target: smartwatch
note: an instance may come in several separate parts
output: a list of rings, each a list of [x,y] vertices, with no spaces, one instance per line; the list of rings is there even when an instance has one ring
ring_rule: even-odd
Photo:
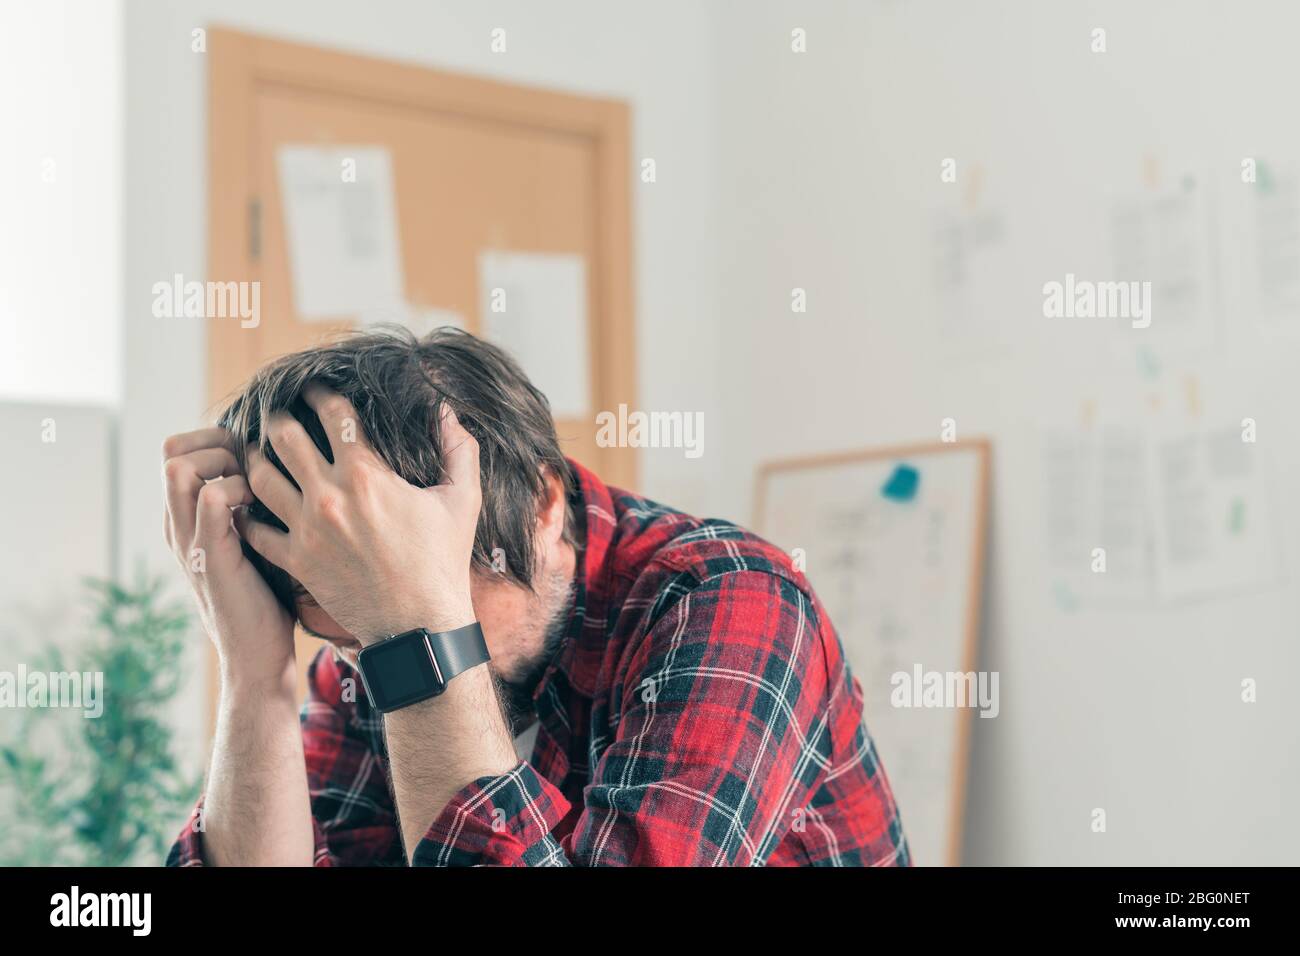
[[[434,632],[421,628],[394,635],[362,649],[358,655],[358,665],[369,700],[378,711],[386,713],[441,695],[449,681],[459,674],[491,659],[478,621],[467,625],[448,632]]]

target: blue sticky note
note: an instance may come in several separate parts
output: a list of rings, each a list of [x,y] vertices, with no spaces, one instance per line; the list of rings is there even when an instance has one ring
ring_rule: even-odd
[[[919,470],[905,464],[900,464],[896,468],[882,489],[882,493],[885,497],[898,501],[910,501],[915,497],[919,483]]]

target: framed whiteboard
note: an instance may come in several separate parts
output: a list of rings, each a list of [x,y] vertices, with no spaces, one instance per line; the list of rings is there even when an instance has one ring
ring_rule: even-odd
[[[967,697],[965,705],[923,706],[917,686],[938,672],[950,683],[975,672],[986,536],[989,445],[984,440],[887,448],[776,462],[760,466],[756,492],[756,530],[800,563],[842,640],[849,665],[862,687],[866,723],[891,784],[914,862],[922,865],[959,864],[970,725],[977,709]]]

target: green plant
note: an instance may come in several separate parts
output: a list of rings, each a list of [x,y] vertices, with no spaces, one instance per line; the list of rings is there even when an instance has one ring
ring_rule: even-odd
[[[184,774],[173,755],[172,732],[163,716],[179,688],[188,617],[180,605],[162,600],[162,582],[139,574],[133,588],[98,579],[85,582],[94,603],[95,637],[77,651],[78,666],[69,669],[59,647],[48,647],[32,671],[102,673],[103,709],[99,717],[84,717],[81,711],[44,708],[20,710],[15,733],[0,748],[0,865],[61,865],[119,866],[160,863],[199,788],[200,778]]]

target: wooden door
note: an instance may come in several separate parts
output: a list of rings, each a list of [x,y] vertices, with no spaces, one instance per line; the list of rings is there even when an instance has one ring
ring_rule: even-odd
[[[260,282],[261,320],[255,328],[220,319],[209,320],[209,394],[215,408],[268,359],[306,347],[354,323],[355,317],[306,322],[295,311],[276,154],[280,146],[384,146],[391,156],[406,300],[417,306],[450,310],[464,317],[469,332],[481,332],[478,256],[486,251],[578,254],[586,263],[591,417],[556,421],[564,451],[615,485],[636,487],[635,450],[597,447],[594,412],[635,404],[631,273],[629,111],[625,103],[546,91],[328,51],[222,30],[210,30],[209,280]],[[299,634],[298,657],[303,670],[320,644]]]

